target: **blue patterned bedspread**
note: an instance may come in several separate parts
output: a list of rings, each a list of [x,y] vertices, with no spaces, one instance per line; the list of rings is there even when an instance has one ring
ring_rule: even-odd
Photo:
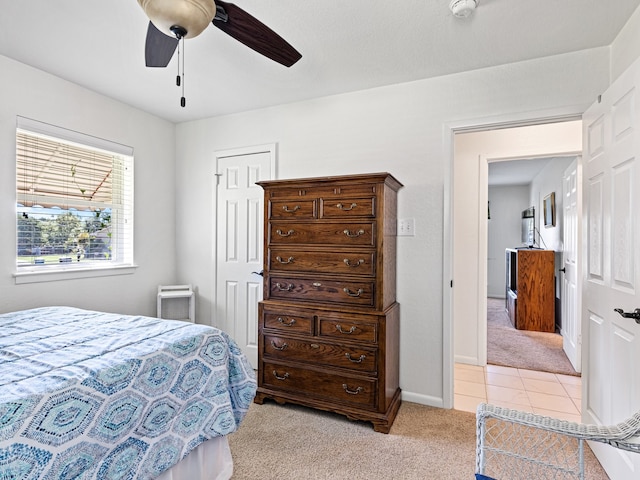
[[[0,479],[40,479],[47,480],[78,479],[152,479],[178,462],[198,445],[206,440],[235,431],[248,410],[256,391],[255,375],[250,364],[232,339],[218,329],[184,322],[98,312],[66,307],[47,307],[0,315]]]

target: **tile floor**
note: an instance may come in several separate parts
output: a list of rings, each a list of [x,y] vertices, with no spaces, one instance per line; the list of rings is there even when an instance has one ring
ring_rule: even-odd
[[[579,377],[490,365],[482,367],[456,363],[454,373],[454,409],[475,412],[478,403],[484,402],[572,421],[580,422],[581,400],[581,378]]]

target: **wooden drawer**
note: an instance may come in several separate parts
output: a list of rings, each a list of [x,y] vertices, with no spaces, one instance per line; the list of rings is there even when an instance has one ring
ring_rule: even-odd
[[[297,199],[269,201],[268,217],[271,219],[294,218],[300,218],[311,219],[316,217],[317,209],[317,201],[314,199],[303,199],[297,198]]]
[[[268,197],[272,199],[276,199],[288,198],[289,200],[299,198],[313,198],[336,197],[336,198],[349,196],[350,197],[363,197],[376,194],[377,185],[362,183],[364,184],[321,186],[314,186],[310,185],[279,188],[275,189],[269,189]]]
[[[375,246],[375,222],[340,222],[291,223],[274,221],[268,224],[268,240],[270,244],[310,244],[314,245]]]
[[[267,257],[267,268],[271,271],[306,272],[374,276],[375,272],[375,252],[371,251],[345,250],[331,252],[302,250],[289,247],[268,248]]]
[[[376,373],[376,348],[363,348],[355,346],[348,346],[332,343],[322,342],[315,340],[307,340],[275,335],[264,335],[264,355],[268,357],[313,363],[317,365],[325,365],[350,369],[359,372]]]
[[[333,402],[363,406],[375,408],[375,395],[378,382],[372,378],[353,377],[336,373],[307,369],[301,366],[284,365],[268,362],[263,362],[261,385],[293,393],[297,393],[317,398],[329,399]]]
[[[284,312],[277,312],[265,311],[263,314],[263,324],[264,328],[284,332],[293,332],[300,334],[313,335],[314,331],[314,317],[309,313],[298,312],[294,311]]]
[[[376,343],[378,338],[378,323],[375,321],[365,321],[361,316],[343,314],[335,315],[318,315],[318,336],[323,337],[344,340],[351,340],[365,342]]]
[[[375,197],[355,198],[320,198],[320,218],[338,218],[361,217],[366,217],[375,218]]]
[[[304,278],[289,278],[278,276],[270,276],[269,281],[269,297],[273,299],[284,299],[288,300],[336,303],[358,306],[370,307],[374,305],[375,282],[340,281]]]

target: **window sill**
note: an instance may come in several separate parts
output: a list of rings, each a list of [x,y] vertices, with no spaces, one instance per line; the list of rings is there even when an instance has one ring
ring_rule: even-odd
[[[73,268],[57,268],[49,270],[34,268],[24,269],[14,273],[15,284],[22,284],[48,282],[65,280],[91,278],[109,276],[133,274],[138,266],[129,264],[127,265],[117,265],[102,267],[93,267],[81,268],[77,267]]]

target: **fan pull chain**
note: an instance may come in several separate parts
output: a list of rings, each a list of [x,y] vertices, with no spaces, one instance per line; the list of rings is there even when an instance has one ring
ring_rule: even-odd
[[[186,106],[186,99],[184,95],[184,74],[185,76],[184,69],[184,58],[185,56],[184,37],[182,37],[182,48],[183,52],[182,59],[182,82],[181,80],[182,94],[180,102],[182,108]]]
[[[177,62],[178,70],[176,78],[176,84],[177,86],[181,86],[180,64],[180,42],[178,42],[177,51]]]
[[[178,62],[178,73],[176,77],[176,85],[182,88],[182,94],[180,102],[181,106],[184,107],[186,106],[186,99],[184,95],[184,49],[184,37],[180,36],[177,50]],[[182,62],[180,55],[180,44],[182,44]]]

